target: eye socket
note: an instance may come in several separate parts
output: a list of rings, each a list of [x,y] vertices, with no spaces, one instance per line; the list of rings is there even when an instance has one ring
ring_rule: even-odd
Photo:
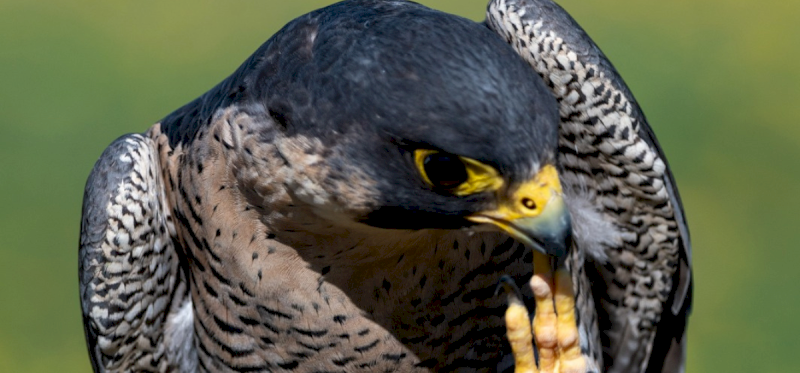
[[[425,174],[433,186],[446,189],[451,189],[467,181],[469,176],[465,165],[457,156],[445,153],[433,153],[425,156],[422,163]]]
[[[458,196],[465,196],[488,191],[495,191],[502,187],[504,181],[495,168],[476,160],[448,153],[425,149],[417,149],[414,153],[415,162],[419,172],[425,181],[433,187]]]

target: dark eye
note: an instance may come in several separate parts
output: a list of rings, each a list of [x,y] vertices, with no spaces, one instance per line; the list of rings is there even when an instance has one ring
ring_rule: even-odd
[[[457,156],[443,153],[434,153],[426,156],[423,163],[425,173],[432,184],[436,187],[448,189],[453,188],[467,181],[468,177],[467,171],[465,165]]]

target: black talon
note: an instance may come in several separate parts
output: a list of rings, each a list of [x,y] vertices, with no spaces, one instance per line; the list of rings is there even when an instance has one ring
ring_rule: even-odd
[[[519,288],[511,277],[507,275],[503,275],[499,280],[495,292],[495,296],[499,295],[501,291],[507,292],[508,302],[510,304],[518,304],[525,305],[522,301],[523,297]]]

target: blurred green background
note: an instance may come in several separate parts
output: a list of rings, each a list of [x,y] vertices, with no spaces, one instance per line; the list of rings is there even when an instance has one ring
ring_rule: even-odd
[[[635,93],[668,156],[682,194],[692,233],[695,276],[695,306],[689,329],[689,372],[794,372],[800,345],[799,246],[795,241],[798,231],[800,168],[800,112],[800,1],[686,0],[658,1],[623,0],[559,1],[578,20],[611,59]],[[0,235],[3,239],[0,263],[0,372],[89,372],[90,368],[84,343],[77,288],[77,254],[81,198],[86,177],[103,148],[122,133],[143,131],[152,123],[202,93],[232,72],[250,53],[290,19],[331,2],[327,1],[205,0],[183,1],[0,0]],[[483,18],[486,0],[426,1],[427,5],[478,20]]]

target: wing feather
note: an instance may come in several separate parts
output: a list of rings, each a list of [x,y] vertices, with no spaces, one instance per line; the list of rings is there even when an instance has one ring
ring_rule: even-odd
[[[549,0],[494,0],[489,3],[487,25],[502,36],[540,73],[559,101],[562,121],[559,158],[565,188],[579,194],[586,194],[604,217],[619,229],[620,242],[615,246],[587,237],[575,239],[591,257],[594,245],[601,246],[607,257],[596,255],[593,263],[588,263],[586,272],[591,281],[601,328],[605,364],[608,372],[682,371],[685,359],[685,327],[691,304],[691,248],[687,223],[675,181],[663,152],[639,105],[614,67],[586,33],[561,7]]]
[[[175,236],[165,201],[156,154],[152,141],[142,135],[132,134],[117,139],[106,149],[95,165],[88,179],[84,195],[79,252],[79,285],[85,332],[92,365],[95,372],[120,371],[164,371],[169,364],[165,351],[164,329],[169,313],[174,311],[187,296],[177,254]]]

